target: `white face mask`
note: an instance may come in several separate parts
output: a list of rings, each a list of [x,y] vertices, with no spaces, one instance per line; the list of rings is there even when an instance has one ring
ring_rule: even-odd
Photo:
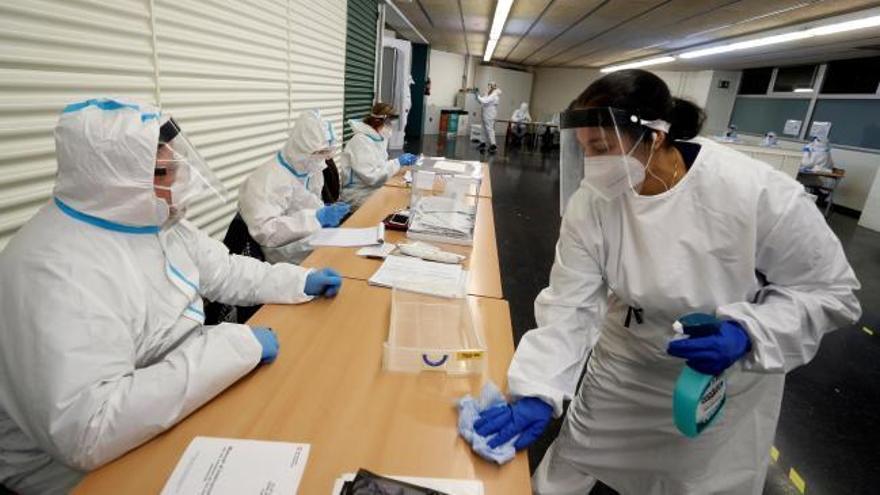
[[[630,155],[606,155],[608,156],[584,157],[584,180],[585,184],[607,201],[614,199],[630,188],[634,191],[638,191],[645,179],[645,166],[636,158]]]
[[[383,126],[379,132],[380,135],[385,139],[389,139],[391,136],[393,131],[392,130],[390,126]]]

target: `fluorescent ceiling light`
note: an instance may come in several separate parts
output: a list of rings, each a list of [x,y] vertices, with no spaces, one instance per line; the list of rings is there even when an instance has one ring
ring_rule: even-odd
[[[494,51],[496,47],[498,40],[496,39],[490,39],[487,44],[484,54],[483,61],[488,63],[492,57]]]
[[[850,21],[837,23],[811,29],[810,32],[817,36],[826,35],[872,27],[880,26],[880,15],[852,21]]]
[[[793,91],[793,92],[798,93],[809,93],[813,92],[813,89],[811,88],[795,88]]]
[[[609,66],[600,69],[600,72],[607,73],[616,71],[660,64],[667,63],[674,61],[676,57],[668,56],[663,56],[661,57],[653,58],[635,62]]]
[[[880,26],[880,15],[861,19],[836,23],[788,33],[759,38],[681,53],[679,57],[685,59],[689,59],[770,45],[821,36],[834,34],[872,27]]]
[[[781,43],[813,37],[814,35],[808,31],[797,31],[799,32],[788,33],[749,40],[715,47],[685,52],[678,56],[684,59],[689,59],[718,54]]]
[[[499,39],[502,33],[505,24],[513,3],[513,0],[498,0],[490,32],[490,39]]]
[[[491,60],[493,54],[498,41],[501,35],[508,16],[513,4],[513,0],[498,0],[491,27],[489,37],[484,54],[483,61],[487,62]]]

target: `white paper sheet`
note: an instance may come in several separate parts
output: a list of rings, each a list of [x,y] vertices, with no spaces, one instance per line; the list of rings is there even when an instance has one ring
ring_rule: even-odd
[[[306,444],[208,437],[195,437],[188,446],[160,495],[237,495],[247,493],[265,495],[293,495],[297,492],[309,454],[310,446]]]
[[[385,243],[380,245],[363,247],[356,252],[357,255],[369,258],[375,258],[384,259],[394,251],[397,247],[397,245],[393,243]]]
[[[363,228],[324,228],[314,234],[308,238],[308,242],[313,246],[325,246],[348,247],[367,246],[380,244],[384,242],[384,225],[380,223],[377,227]]]
[[[387,287],[394,287],[442,297],[464,297],[468,272],[463,269],[461,265],[432,262],[410,257],[392,255],[387,257],[381,266],[369,280],[369,284]]]
[[[476,480],[470,480],[439,478],[430,478],[399,476],[386,476],[399,481],[401,481],[428,488],[452,495],[483,495],[484,491],[483,482]],[[354,480],[356,473],[346,473],[336,480],[331,495],[340,495],[345,482]]]

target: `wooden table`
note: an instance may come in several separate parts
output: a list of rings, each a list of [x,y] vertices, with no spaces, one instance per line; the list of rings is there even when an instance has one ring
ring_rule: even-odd
[[[468,294],[496,298],[503,298],[491,199],[480,197],[479,201],[473,246],[434,243],[444,249],[468,256],[463,266],[470,271],[468,287]],[[370,259],[356,255],[357,248],[321,247],[314,250],[303,262],[302,266],[314,268],[332,267],[348,279],[368,280],[381,265],[382,260]],[[382,187],[375,192],[342,226],[355,228],[375,226],[390,213],[407,207],[410,199],[410,190],[396,187]],[[403,232],[386,230],[386,241],[394,243],[405,242],[407,237]]]
[[[483,162],[482,165],[483,172],[480,189],[478,196],[487,198],[491,198],[492,196],[491,178],[489,170],[488,163]],[[402,167],[400,171],[388,180],[384,185],[390,187],[407,188],[408,190],[410,186],[405,181],[404,176],[409,167]]]
[[[299,493],[305,495],[328,495],[337,476],[363,467],[382,474],[473,479],[483,480],[487,494],[530,494],[528,464],[525,452],[520,452],[513,461],[501,467],[479,459],[457,434],[455,400],[466,393],[477,394],[481,385],[481,377],[455,378],[432,372],[417,374],[389,373],[381,371],[382,344],[387,337],[391,291],[347,279],[339,296],[296,306],[265,305],[248,323],[270,326],[277,331],[281,346],[277,361],[257,369],[170,430],[115,461],[89,474],[73,493],[86,494],[156,494],[162,488],[189,442],[199,435],[310,443],[311,451]],[[506,372],[514,349],[507,302],[488,298],[469,298],[477,324],[485,336],[488,349],[487,375],[501,387],[506,389]]]

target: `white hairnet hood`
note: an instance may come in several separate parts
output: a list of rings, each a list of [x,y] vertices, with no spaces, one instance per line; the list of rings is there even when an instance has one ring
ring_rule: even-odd
[[[322,119],[317,111],[303,111],[298,117],[288,139],[283,148],[282,152],[285,159],[291,163],[302,160],[319,151],[335,147],[337,143],[336,137],[331,123]]]
[[[80,213],[128,226],[154,226],[163,222],[164,201],[155,196],[153,180],[159,129],[159,113],[156,108],[120,99],[94,99],[69,105],[63,110],[55,130],[55,138],[58,169],[54,191],[55,198]]]

